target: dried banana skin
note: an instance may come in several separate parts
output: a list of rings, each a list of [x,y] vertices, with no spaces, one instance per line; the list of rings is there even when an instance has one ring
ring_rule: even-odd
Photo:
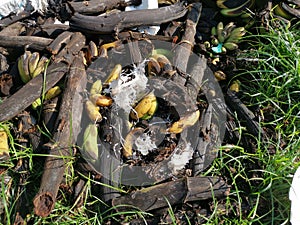
[[[184,16],[188,10],[183,4],[174,4],[174,5],[163,7],[156,9],[150,9],[131,11],[123,11],[119,13],[113,13],[102,16],[87,16],[76,13],[71,18],[70,23],[70,27],[77,30],[88,33],[100,34],[104,34],[113,33],[117,31],[120,31],[126,28],[131,28],[141,26],[153,25],[157,25],[177,19]]]

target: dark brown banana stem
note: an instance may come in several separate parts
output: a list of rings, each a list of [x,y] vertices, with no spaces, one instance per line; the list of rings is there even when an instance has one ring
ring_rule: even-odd
[[[83,63],[83,56],[81,55],[76,57],[71,67],[66,87],[64,92],[60,109],[57,120],[57,124],[53,136],[53,141],[47,144],[50,148],[49,155],[46,159],[41,184],[39,191],[35,197],[33,202],[34,204],[34,211],[36,215],[44,217],[49,215],[54,207],[60,183],[62,182],[67,163],[72,155],[72,146],[74,145],[80,130],[80,124],[83,107],[83,104],[79,102],[82,101],[79,92],[83,92],[83,89],[86,85],[86,78],[85,67]]]
[[[103,34],[118,32],[126,28],[131,28],[141,26],[153,25],[157,25],[177,19],[184,16],[187,12],[187,8],[181,4],[174,4],[174,5],[163,7],[156,9],[150,9],[130,11],[123,11],[119,13],[113,13],[100,16],[86,16],[76,13],[72,17],[70,21],[70,27],[73,29],[88,33]]]

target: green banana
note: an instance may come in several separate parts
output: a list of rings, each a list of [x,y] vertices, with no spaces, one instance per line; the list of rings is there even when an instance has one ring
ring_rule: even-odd
[[[32,78],[36,77],[38,75],[44,71],[45,69],[46,64],[48,60],[48,58],[44,56],[43,56],[40,58],[35,70],[34,71],[31,75]]]
[[[238,43],[241,38],[246,34],[245,28],[243,27],[236,27],[238,28],[234,28],[231,33],[230,32],[228,39],[227,37],[226,42]]]
[[[228,38],[233,30],[234,29],[236,28],[236,24],[235,26],[234,22],[229,22],[231,23],[226,24],[223,30],[223,34],[226,40]]]
[[[228,17],[236,17],[242,15],[245,11],[245,9],[250,8],[252,7],[255,2],[255,0],[248,0],[246,1],[242,4],[239,6],[235,8],[224,8],[220,10],[220,13],[225,16]]]
[[[21,56],[20,57],[18,61],[18,69],[21,80],[25,83],[27,83],[31,78],[29,70],[29,65],[28,67],[29,61],[29,59],[31,55],[31,52],[29,51],[25,51],[25,53]]]
[[[281,5],[282,9],[286,11],[289,14],[293,16],[291,17],[295,17],[300,18],[300,2],[298,1],[293,1],[289,4],[288,4],[289,2],[285,3],[287,2],[282,2]]]
[[[32,75],[37,67],[38,65],[39,60],[40,58],[40,54],[37,52],[33,52],[30,57],[29,60],[28,65],[31,78],[32,76]]]
[[[101,80],[99,80],[95,81],[92,85],[90,90],[90,94],[91,96],[97,94],[101,94],[102,90],[102,84]]]
[[[83,155],[88,158],[84,158],[94,166],[98,159],[98,145],[97,141],[98,137],[98,130],[96,124],[90,124],[86,127],[83,137],[84,135],[83,146]]]
[[[223,46],[228,50],[232,50],[230,51],[238,49],[238,45],[236,43],[230,42],[226,42],[226,44],[225,42]]]
[[[62,92],[61,88],[59,86],[55,86],[53,87],[47,91],[47,93],[45,95],[45,100],[49,100],[52,99],[57,96]]]
[[[244,4],[247,0],[217,0],[216,3],[219,8],[225,9],[229,9],[236,8]]]
[[[219,42],[219,43],[223,43],[225,40],[225,36],[223,34],[224,27],[223,22],[219,22],[217,25],[217,38]]]
[[[217,34],[217,30],[215,26],[214,25],[211,29],[211,34],[212,36],[216,36]]]

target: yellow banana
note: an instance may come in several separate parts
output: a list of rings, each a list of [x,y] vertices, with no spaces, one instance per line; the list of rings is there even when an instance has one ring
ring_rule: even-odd
[[[31,73],[32,78],[35,77],[41,73],[44,72],[46,64],[47,63],[49,59],[47,57],[43,56],[42,56],[39,61],[37,66],[36,67],[36,68],[32,74]]]
[[[98,142],[97,144],[98,136],[98,130],[96,124],[89,124],[86,128],[84,133],[83,148],[83,155],[88,158],[86,159],[95,166],[95,163],[98,159]]]
[[[87,100],[85,104],[85,107],[88,115],[90,119],[94,122],[100,122],[102,120],[102,116],[99,111],[99,107],[95,105],[89,100]]]
[[[47,91],[47,93],[45,95],[45,100],[49,100],[52,99],[57,96],[62,92],[61,88],[59,86],[55,86],[53,87]]]
[[[0,131],[0,157],[1,159],[4,155],[9,156],[9,149],[8,140],[8,136],[6,132],[7,131],[1,130]]]
[[[224,80],[226,80],[226,75],[223,71],[219,70],[215,72],[214,73],[215,78],[219,81]]]
[[[123,146],[123,152],[122,152],[124,157],[127,158],[131,157],[133,152],[133,146],[134,142],[139,136],[143,134],[144,130],[144,128],[138,127],[136,128],[135,128],[128,133],[124,141]]]
[[[39,98],[35,100],[31,105],[34,110],[36,110],[40,105],[41,107],[42,103],[41,98]]]
[[[130,114],[131,118],[136,119],[148,119],[152,117],[155,112],[157,107],[157,103],[156,96],[152,93],[150,93],[141,100]]]
[[[183,117],[178,121],[173,123],[170,128],[169,127],[166,131],[169,133],[179,134],[180,133],[185,129],[195,124],[198,120],[200,116],[200,111],[198,110],[194,112]]]
[[[230,86],[230,90],[235,92],[239,92],[240,90],[240,81],[238,80],[234,80]]]
[[[112,81],[117,80],[120,76],[122,71],[122,67],[121,64],[117,64],[113,69],[104,83],[106,84],[110,84]]]
[[[107,107],[111,105],[112,105],[113,101],[110,97],[99,94],[93,94],[95,95],[91,95],[90,98],[91,101],[94,105],[99,106]]]
[[[28,66],[30,75],[32,78],[32,74],[33,74],[35,70],[38,65],[38,63],[40,58],[40,54],[37,52],[33,52],[30,57],[29,59]]]
[[[101,80],[99,80],[95,81],[92,85],[90,90],[90,94],[91,96],[97,94],[101,94],[102,90],[102,84]]]
[[[29,63],[29,59],[31,55],[31,52],[29,51],[25,51],[25,53],[21,56],[20,57],[18,61],[18,69],[21,80],[25,83],[27,83],[31,78],[28,65]]]

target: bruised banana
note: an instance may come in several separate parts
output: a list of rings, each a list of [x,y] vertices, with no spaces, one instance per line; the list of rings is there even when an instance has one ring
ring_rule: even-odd
[[[155,61],[156,60],[160,67],[162,71],[170,76],[170,77],[174,75],[175,73],[175,69],[174,71],[171,63],[168,58],[164,55],[163,54],[155,53],[156,54],[152,54],[150,58]]]
[[[133,145],[135,141],[139,136],[143,134],[145,129],[140,127],[136,127],[138,128],[135,128],[128,133],[124,141],[123,146],[123,152],[122,152],[124,157],[127,158],[131,157],[133,152]]]
[[[96,124],[89,124],[86,128],[84,133],[83,150],[83,154],[86,158],[87,156],[87,161],[95,165],[96,162],[98,158],[98,142],[97,144],[98,136],[98,130]]]
[[[122,71],[122,67],[121,64],[117,64],[113,69],[104,83],[106,84],[110,84],[112,81],[117,80],[120,76]]]
[[[112,105],[113,102],[112,98],[109,97],[104,95],[99,94],[95,94],[90,96],[90,100],[94,105],[99,106],[107,107]]]
[[[150,93],[141,100],[136,106],[132,112],[131,110],[130,117],[133,119],[150,119],[154,114],[157,108],[157,101],[156,96],[152,93]]]
[[[91,87],[90,91],[90,95],[101,94],[102,90],[102,84],[101,80],[98,80],[94,82]]]
[[[194,112],[181,118],[180,120],[173,123],[170,128],[169,127],[166,131],[169,133],[179,134],[180,133],[185,129],[188,127],[193,126],[198,120],[200,116],[200,111],[198,110]]]
[[[31,78],[34,77],[32,76],[36,68],[37,68],[40,57],[40,54],[37,52],[33,52],[30,56],[29,58],[28,65],[29,70]]]
[[[214,73],[215,78],[219,81],[226,80],[226,75],[223,71],[219,70],[215,72]]]
[[[88,115],[90,119],[94,122],[100,122],[102,120],[102,116],[99,111],[99,107],[95,105],[89,100],[87,100],[85,104],[85,107]]]
[[[26,52],[22,55],[20,57],[18,60],[18,69],[21,80],[25,83],[32,79],[31,78],[29,70],[29,65],[28,67],[30,56],[31,58],[31,52],[29,51],[24,51]]]
[[[31,72],[31,77],[33,78],[37,76],[43,72],[44,72],[46,65],[49,59],[47,57],[43,56],[39,59],[39,61],[34,71],[33,72],[32,74]]]

